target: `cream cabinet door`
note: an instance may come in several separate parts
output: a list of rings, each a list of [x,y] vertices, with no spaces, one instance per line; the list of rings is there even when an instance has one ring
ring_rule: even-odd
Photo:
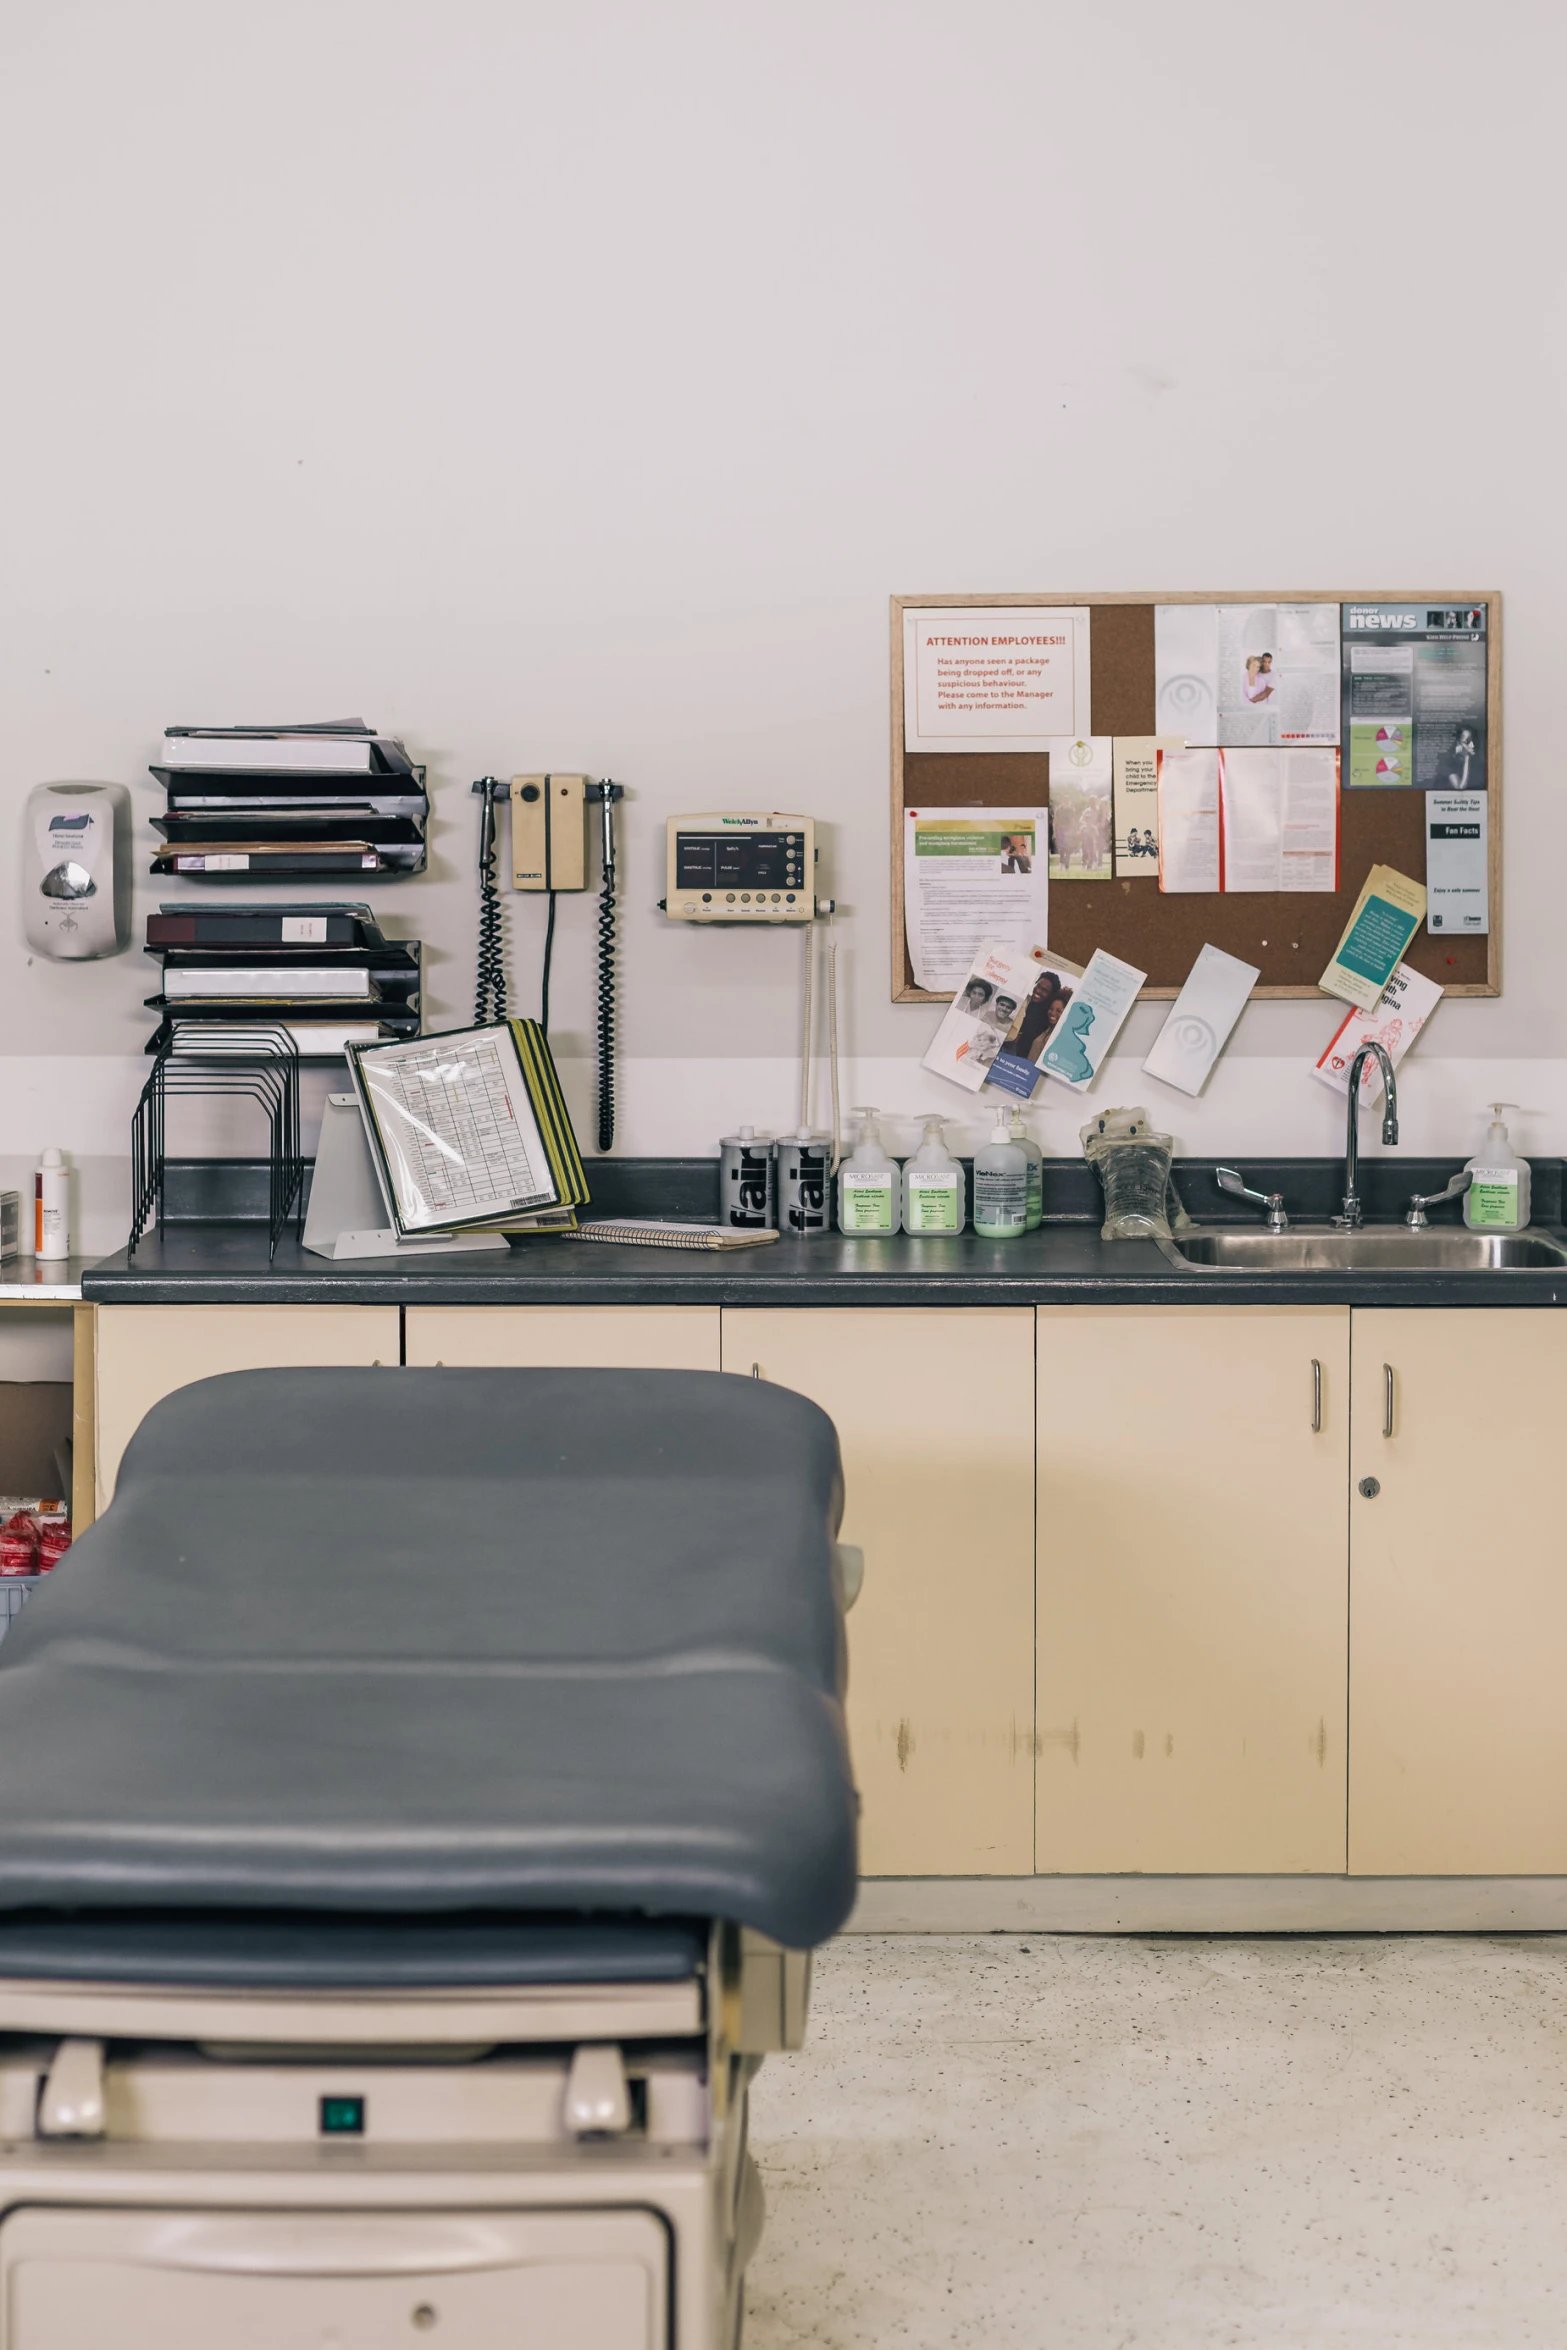
[[[409,1366],[451,1366],[693,1369],[717,1372],[720,1366],[718,1307],[484,1307],[409,1307],[406,1312],[405,1359]]]
[[[1567,1874],[1567,1557],[1560,1464],[1567,1405],[1567,1314],[1549,1309],[1355,1310],[1353,1349],[1350,1869],[1356,1874]]]
[[[865,1550],[864,1590],[849,1618],[848,1711],[855,1775],[863,1799],[861,1869],[871,1875],[1022,1874],[1032,1867],[1033,1590],[1033,1318],[1030,1309],[723,1309],[723,1368],[791,1387],[820,1404],[836,1424],[844,1463],[846,1502],[843,1538]]]
[[[98,1507],[108,1505],[125,1445],[151,1406],[178,1388],[226,1371],[271,1367],[399,1364],[401,1343],[397,1306],[98,1306],[96,1320],[96,1406]]]
[[[1038,1318],[1038,1869],[1042,1872],[1336,1872],[1345,1869],[1349,1309],[1041,1308]]]

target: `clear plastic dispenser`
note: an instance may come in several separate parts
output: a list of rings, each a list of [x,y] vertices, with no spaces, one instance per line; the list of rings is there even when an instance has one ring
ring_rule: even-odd
[[[898,1233],[901,1223],[901,1185],[899,1167],[882,1145],[878,1110],[870,1107],[853,1112],[861,1121],[858,1143],[838,1174],[839,1231],[853,1236],[882,1236]]]
[[[974,1158],[974,1230],[983,1237],[1005,1239],[1022,1236],[1027,1228],[1028,1163],[1021,1146],[1010,1138],[1008,1110],[998,1107],[994,1132]]]
[[[1170,1166],[1174,1147],[1171,1136],[1154,1131],[1144,1108],[1108,1110],[1099,1114],[1080,1131],[1086,1159],[1099,1173],[1107,1208],[1101,1236],[1106,1239],[1166,1237],[1191,1224],[1175,1192]]]
[[[1026,1228],[1033,1231],[1041,1224],[1043,1213],[1042,1153],[1027,1132],[1021,1106],[1014,1106],[1011,1112],[1009,1136],[1024,1152],[1027,1163],[1027,1197]]]
[[[965,1226],[964,1177],[960,1163],[947,1149],[943,1140],[943,1120],[937,1115],[924,1120],[924,1139],[915,1154],[903,1166],[903,1226],[909,1234],[958,1233]]]
[[[1463,1198],[1463,1221],[1471,1228],[1493,1231],[1519,1230],[1530,1223],[1530,1164],[1514,1152],[1501,1112],[1516,1105],[1499,1101],[1489,1105],[1491,1120],[1485,1145],[1467,1164],[1472,1180]]]

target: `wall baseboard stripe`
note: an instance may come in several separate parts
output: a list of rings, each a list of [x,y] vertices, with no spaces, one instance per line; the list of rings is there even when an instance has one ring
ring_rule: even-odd
[[[847,1931],[860,1934],[1021,1933],[1102,1934],[1441,1933],[1567,1932],[1567,1877],[1387,1878],[1335,1876],[1041,1876],[1029,1878],[865,1879]]]

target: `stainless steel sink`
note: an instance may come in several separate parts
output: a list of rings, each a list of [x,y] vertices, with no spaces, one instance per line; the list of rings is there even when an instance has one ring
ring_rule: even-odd
[[[1345,1231],[1326,1226],[1300,1225],[1277,1235],[1260,1229],[1208,1228],[1177,1234],[1160,1248],[1172,1261],[1194,1267],[1262,1272],[1435,1271],[1557,1269],[1567,1266],[1567,1238],[1537,1230],[1491,1235],[1466,1229],[1409,1229],[1400,1224]]]

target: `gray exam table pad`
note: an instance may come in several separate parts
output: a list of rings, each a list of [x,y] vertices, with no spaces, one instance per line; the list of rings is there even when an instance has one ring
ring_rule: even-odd
[[[855,1805],[843,1720],[844,1637],[833,1543],[842,1506],[838,1446],[830,1420],[804,1398],[762,1382],[708,1373],[376,1368],[259,1370],[198,1381],[155,1406],[126,1449],[112,1506],[67,1555],[0,1646],[0,1969],[67,1910],[101,1951],[116,1913],[277,1913],[361,1913],[460,1923],[547,1913],[726,1919],[807,1948],[842,1926],[855,1895]]]

